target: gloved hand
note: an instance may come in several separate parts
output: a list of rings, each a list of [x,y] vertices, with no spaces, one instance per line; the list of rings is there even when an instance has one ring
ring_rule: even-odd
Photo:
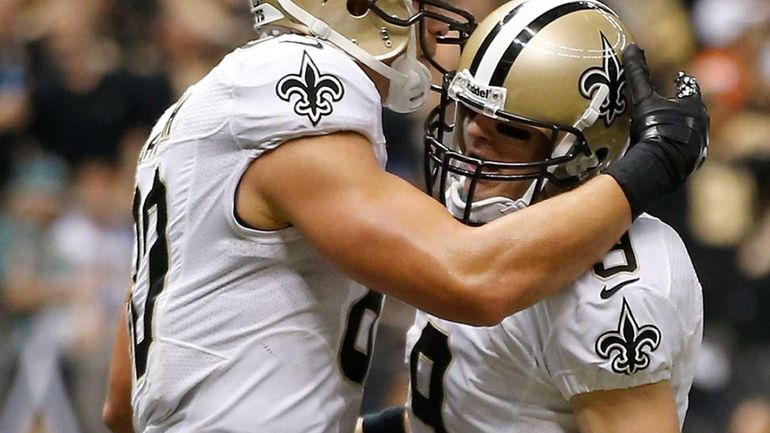
[[[677,93],[675,98],[664,98],[652,88],[648,68],[643,51],[633,44],[623,51],[623,61],[632,104],[631,146],[625,155],[606,169],[605,173],[611,175],[620,185],[629,201],[634,218],[647,210],[662,196],[679,188],[693,171],[702,164],[707,155],[709,136],[709,117],[701,98],[700,90],[695,79],[681,72],[676,79]]]

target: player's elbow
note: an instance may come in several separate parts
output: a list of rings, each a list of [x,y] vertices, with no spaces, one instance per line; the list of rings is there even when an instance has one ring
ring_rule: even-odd
[[[499,324],[507,317],[532,305],[540,299],[528,283],[513,283],[485,278],[475,278],[476,283],[470,283],[466,285],[471,313],[470,324],[477,326],[493,326]]]
[[[111,432],[116,433],[126,433],[133,432],[132,423],[132,414],[130,410],[124,407],[124,405],[117,404],[108,397],[103,406],[102,411],[102,420]]]
[[[507,315],[503,309],[491,302],[478,302],[474,310],[471,326],[495,326],[504,320]]]
[[[493,326],[498,324],[510,314],[510,310],[507,307],[507,301],[494,289],[488,286],[466,283],[463,288],[466,294],[462,307],[465,312],[465,317],[463,321],[472,326]]]
[[[504,290],[499,287],[490,288],[486,289],[478,296],[476,309],[478,316],[478,322],[477,326],[493,326],[498,324],[508,317],[516,312],[524,309],[527,302],[523,300],[521,296],[513,295],[511,289]]]

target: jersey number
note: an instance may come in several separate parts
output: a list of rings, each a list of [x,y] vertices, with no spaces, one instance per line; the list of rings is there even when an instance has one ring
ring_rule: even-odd
[[[340,356],[340,362],[343,373],[351,381],[358,384],[363,384],[372,357],[375,326],[381,312],[383,303],[383,295],[371,291],[352,307],[349,314],[347,328],[341,345]]]
[[[446,433],[442,415],[442,408],[444,400],[444,394],[443,383],[445,374],[452,357],[448,344],[448,336],[435,328],[429,321],[422,332],[421,336],[411,351],[410,357],[411,404],[414,415],[427,425],[433,428],[436,433]],[[430,371],[420,371],[424,369]]]
[[[625,233],[619,242],[611,249],[607,255],[608,257],[614,254],[621,254],[623,259],[621,263],[615,264],[611,266],[607,266],[605,261],[597,263],[593,268],[594,273],[598,276],[605,279],[611,278],[617,274],[624,272],[630,273],[635,272],[638,268],[637,260],[631,244],[629,234]]]
[[[130,321],[129,327],[133,350],[133,358],[137,381],[146,374],[149,349],[153,339],[152,330],[153,326],[152,321],[157,297],[163,291],[169,266],[168,246],[166,233],[167,227],[167,212],[166,187],[160,177],[159,171],[156,170],[152,188],[142,204],[139,189],[135,191],[133,214],[135,222],[136,238],[136,259],[134,271],[134,279],[135,287],[143,283],[140,279],[139,270],[143,258],[147,255],[149,268],[147,282],[149,286],[144,304],[143,314],[139,317],[133,294],[129,303]],[[154,242],[147,246],[150,233],[150,223],[153,218],[155,222],[154,231],[156,236]]]

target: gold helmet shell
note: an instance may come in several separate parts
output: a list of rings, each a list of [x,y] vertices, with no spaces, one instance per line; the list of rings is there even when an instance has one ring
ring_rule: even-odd
[[[581,182],[621,156],[628,144],[630,122],[624,70],[621,59],[622,52],[634,39],[617,14],[598,0],[513,0],[495,11],[479,25],[467,42],[455,74],[445,77],[443,105],[434,110],[434,119],[429,121],[426,149],[426,175],[429,189],[443,198],[448,176],[453,175],[500,181],[526,180],[534,183],[523,205],[531,203],[548,184],[567,187]],[[553,152],[547,160],[511,164],[505,161],[486,161],[464,155],[462,115],[469,112],[477,113],[499,121],[538,128],[549,134]],[[506,169],[527,169],[527,175],[500,175]],[[452,145],[444,145],[444,132],[453,128]],[[436,118],[450,116],[450,110],[455,112],[454,122]],[[457,110],[446,109],[453,103],[457,104]],[[452,157],[462,162],[453,164]]]
[[[256,29],[271,24],[283,26],[330,42],[363,64],[389,80],[391,85],[385,105],[399,112],[410,112],[419,108],[427,97],[430,86],[430,72],[418,59],[418,52],[421,47],[427,60],[442,72],[447,72],[433,58],[424,40],[425,32],[422,27],[425,19],[439,20],[447,25],[452,36],[438,38],[440,43],[463,45],[475,26],[475,19],[470,13],[439,0],[250,0]]]
[[[278,0],[255,0],[252,6],[256,8],[264,4],[270,5],[282,15],[279,19],[277,15],[272,18],[265,13],[255,16],[256,25],[275,24],[291,28],[305,34],[313,34],[305,23],[284,6],[295,5],[314,17],[323,21],[340,34],[353,42],[377,59],[383,61],[392,60],[405,51],[409,37],[409,27],[400,27],[387,22],[367,9],[361,15],[357,16],[347,10],[347,0],[294,0],[290,1]],[[413,14],[412,8],[402,0],[378,0],[377,4],[385,13],[403,20],[408,20]]]
[[[478,84],[508,88],[504,110],[515,115],[548,123],[575,126],[589,105],[595,92],[605,85],[610,93],[602,104],[599,123],[583,131],[590,146],[610,146],[611,158],[620,156],[628,138],[629,118],[625,116],[628,103],[624,94],[625,79],[620,55],[634,40],[618,15],[599,1],[545,1],[515,0],[498,9],[487,19],[482,22],[469,40],[458,67],[458,71],[469,70]],[[505,36],[513,37],[512,43],[496,42]],[[501,45],[505,47],[503,54],[498,57],[494,51],[502,49]]]

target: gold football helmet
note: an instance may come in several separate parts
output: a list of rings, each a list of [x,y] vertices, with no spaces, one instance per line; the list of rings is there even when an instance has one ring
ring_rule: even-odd
[[[281,25],[330,42],[346,52],[361,63],[388,79],[390,83],[388,96],[383,105],[397,112],[404,113],[416,111],[426,100],[431,84],[430,72],[418,59],[418,49],[422,49],[427,60],[443,73],[447,72],[433,57],[424,40],[424,21],[431,18],[449,25],[449,34],[438,39],[438,43],[464,45],[475,25],[474,17],[469,13],[438,0],[250,0],[256,29],[269,24]]]
[[[625,91],[625,75],[620,53],[634,41],[620,18],[604,4],[596,0],[515,0],[498,9],[479,25],[466,44],[457,72],[445,76],[441,102],[428,119],[425,154],[425,171],[428,190],[466,223],[481,224],[528,205],[545,196],[573,187],[599,171],[621,156],[628,144],[630,120],[627,114],[630,104]],[[492,135],[511,139],[514,147],[527,143],[548,148],[534,154],[543,155],[537,160],[498,157],[506,152],[499,148],[494,152],[478,152],[470,141],[469,125],[479,123],[475,116],[481,116],[497,128]],[[519,197],[475,193],[491,183],[500,184],[519,181]]]

